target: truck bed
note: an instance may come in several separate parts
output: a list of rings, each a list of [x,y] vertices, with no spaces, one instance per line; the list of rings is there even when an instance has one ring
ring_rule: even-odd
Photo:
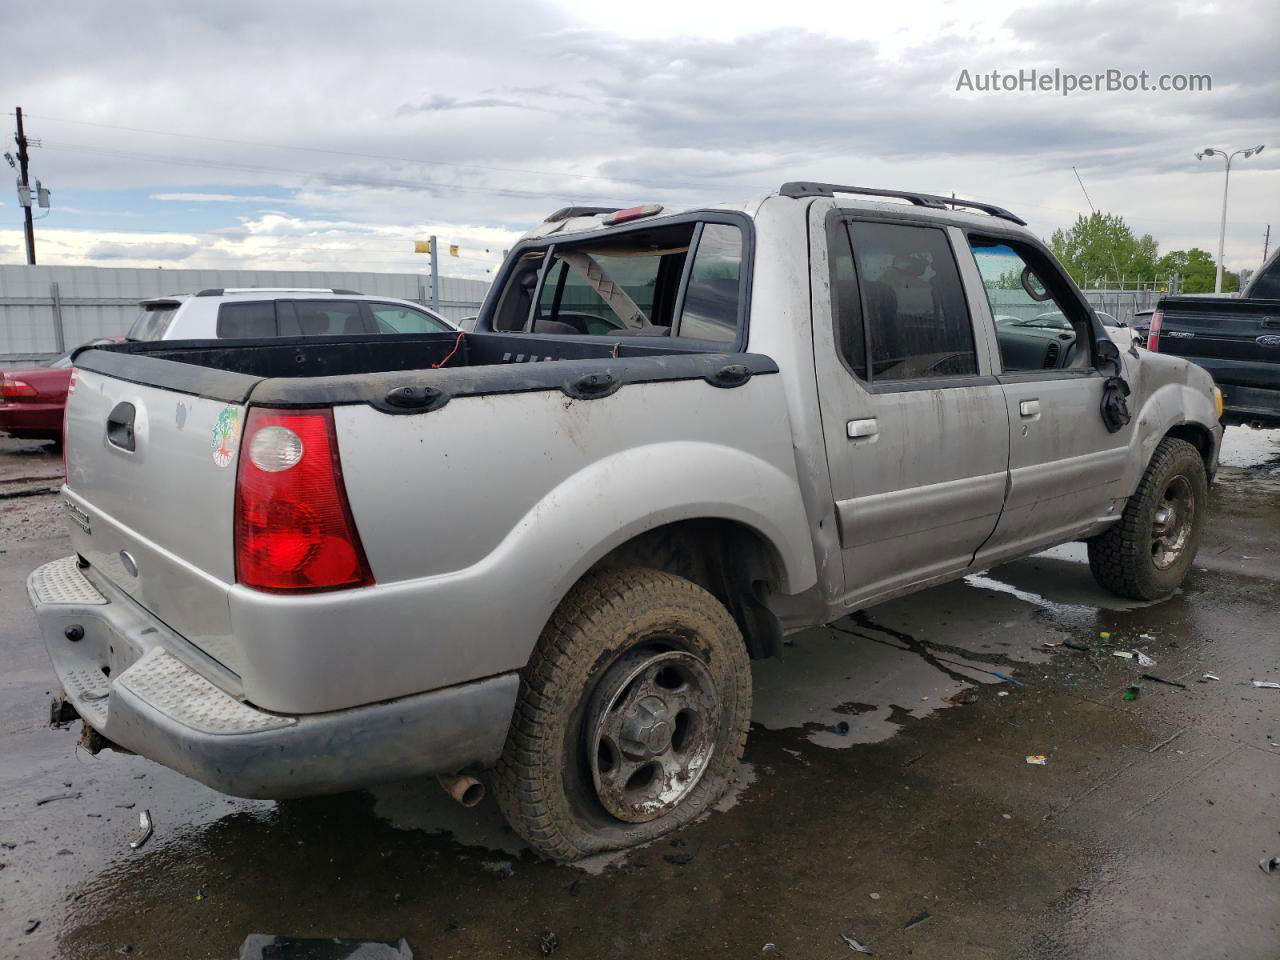
[[[626,383],[705,378],[720,386],[735,386],[754,374],[778,371],[772,360],[761,355],[714,353],[632,337],[581,339],[486,333],[440,334],[228,341],[230,340],[130,342],[83,349],[74,356],[76,366],[121,380],[226,402],[284,406],[368,403],[387,412],[411,413],[436,408],[451,397],[556,389],[576,398],[606,396]]]
[[[183,640],[192,665],[221,688],[266,710],[300,714],[342,709],[489,677],[521,667],[554,603],[594,559],[588,551],[635,536],[657,523],[717,514],[760,530],[813,564],[778,365],[765,355],[680,349],[645,338],[598,340],[494,334],[430,334],[299,340],[126,343],[77,353],[78,380],[66,410],[67,510],[74,548],[88,580],[137,604]],[[237,479],[252,418],[291,412],[328,415],[342,483],[373,581],[363,588],[282,594],[255,589],[241,581],[236,550]],[[686,492],[712,485],[717,502],[705,505]],[[475,626],[481,608],[493,614],[482,629]]]

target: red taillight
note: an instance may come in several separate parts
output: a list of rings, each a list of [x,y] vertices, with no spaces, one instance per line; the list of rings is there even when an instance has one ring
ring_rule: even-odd
[[[251,408],[241,443],[237,477],[235,527],[236,578],[239,583],[255,589],[276,592],[320,591],[366,586],[374,583],[352,516],[343,484],[332,413],[329,409],[295,411]]]
[[[6,375],[0,375],[0,397],[8,399],[28,398],[38,396],[38,390],[24,381],[12,378]]]
[[[664,207],[660,204],[646,204],[612,212],[602,219],[603,225],[615,225],[655,215],[661,212]]]
[[[1159,352],[1159,339],[1163,321],[1163,312],[1157,309],[1152,316],[1147,338],[1146,347],[1150,352]]]

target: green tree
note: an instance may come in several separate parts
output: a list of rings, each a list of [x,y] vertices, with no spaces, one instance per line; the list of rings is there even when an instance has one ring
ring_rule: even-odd
[[[1102,282],[1117,283],[1122,277],[1126,283],[1155,280],[1157,275],[1156,264],[1159,256],[1158,243],[1149,233],[1138,237],[1120,215],[1094,211],[1088,218],[1080,214],[1070,230],[1055,229],[1050,241],[1051,249],[1079,284],[1089,286]]]
[[[1210,293],[1214,291],[1216,276],[1216,261],[1211,254],[1198,248],[1171,251],[1159,259],[1157,266],[1159,279],[1165,279],[1175,274],[1181,276],[1181,293]],[[1224,269],[1223,280],[1223,292],[1234,292],[1240,289],[1240,275]]]

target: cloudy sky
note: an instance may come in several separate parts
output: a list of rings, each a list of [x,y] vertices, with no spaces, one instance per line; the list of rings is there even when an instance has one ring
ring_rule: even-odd
[[[1071,167],[1077,168],[1095,205],[1156,236],[1163,248],[1216,248],[1223,162],[1194,159],[1197,149],[1271,144],[1265,153],[1233,166],[1226,257],[1231,268],[1257,266],[1268,222],[1280,237],[1280,6],[1273,1],[1053,0],[1038,2],[911,0],[869,4],[804,0],[757,5],[670,0],[621,5],[588,0],[267,3],[242,0],[52,0],[8,8],[0,81],[6,113],[21,104],[33,139],[32,173],[53,190],[53,211],[37,225],[40,262],[127,266],[422,270],[411,241],[434,234],[463,254],[442,264],[450,275],[482,277],[523,230],[565,202],[692,204],[762,194],[789,179],[821,179],[980,198],[1012,208],[1044,237],[1088,209]],[[1108,70],[1212,76],[1212,92],[957,92],[960,75],[1033,69],[1089,74]],[[10,190],[0,191],[0,263],[23,262],[20,211]]]

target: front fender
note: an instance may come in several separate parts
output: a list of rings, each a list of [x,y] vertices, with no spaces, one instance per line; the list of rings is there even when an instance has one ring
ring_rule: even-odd
[[[1133,495],[1156,448],[1172,429],[1185,424],[1192,424],[1208,431],[1216,448],[1221,436],[1213,393],[1214,384],[1211,376],[1201,368],[1179,358],[1147,353],[1143,350],[1137,372],[1139,407],[1134,413],[1134,427],[1130,442],[1130,455],[1122,487],[1126,495]]]

